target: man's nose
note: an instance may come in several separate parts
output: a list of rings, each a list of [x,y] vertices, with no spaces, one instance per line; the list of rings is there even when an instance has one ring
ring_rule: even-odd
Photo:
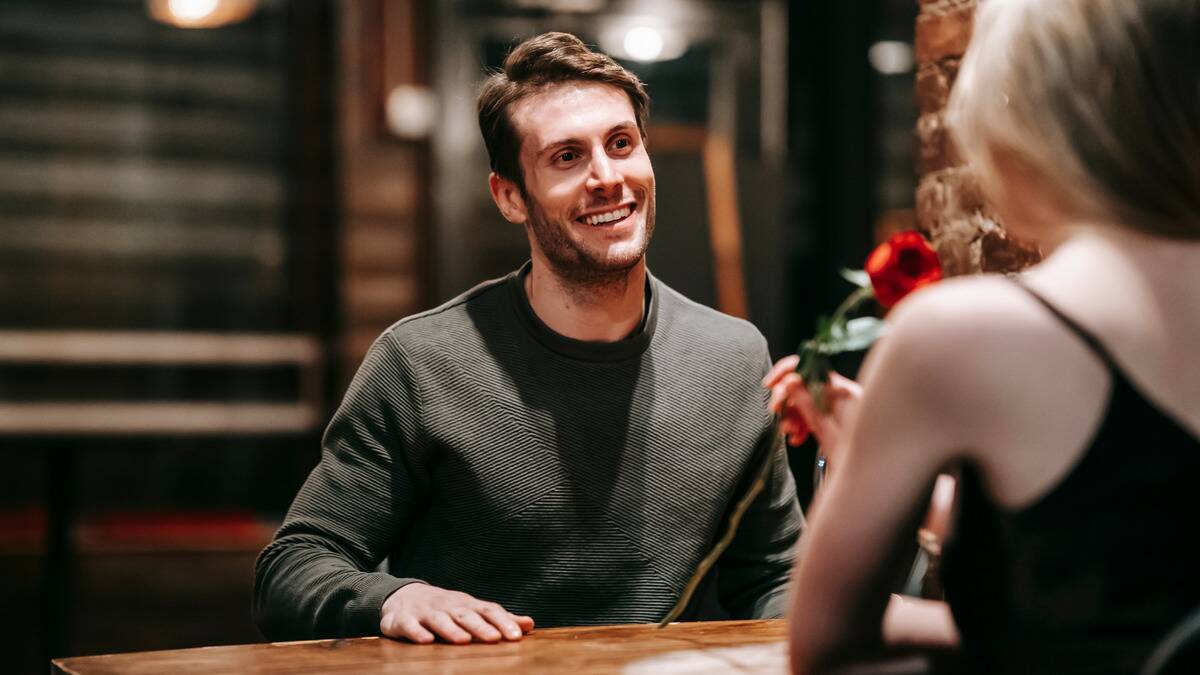
[[[604,153],[600,152],[593,155],[588,180],[588,187],[589,191],[602,194],[607,194],[620,188],[623,179],[613,160]]]

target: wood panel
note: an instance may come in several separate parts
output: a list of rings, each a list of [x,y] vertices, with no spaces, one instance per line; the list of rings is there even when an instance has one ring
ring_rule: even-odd
[[[781,674],[786,672],[786,624],[780,620],[707,622],[672,624],[661,630],[649,624],[536,630],[518,643],[451,645],[444,644],[418,645],[378,638],[263,644],[63,659],[54,660],[51,672],[90,675],[157,673],[220,673],[235,672],[284,673],[298,670],[347,673],[458,673],[495,672],[596,674],[601,673],[669,673],[730,671]]]
[[[288,364],[314,367],[319,364],[320,348],[312,339],[302,335],[240,335],[160,332],[152,333],[114,331],[101,333],[80,331],[0,331],[0,362],[76,364],[177,364],[198,365],[225,364],[262,366]]]
[[[256,66],[246,69],[231,65],[181,64],[162,63],[151,66],[136,53],[99,59],[67,53],[57,55],[43,54],[7,53],[0,49],[0,74],[5,88],[10,94],[34,98],[56,98],[66,93],[93,101],[122,101],[137,100],[156,105],[187,108],[199,104],[224,110],[263,111],[275,107],[282,93],[281,86],[272,72]]]
[[[108,159],[78,158],[0,158],[0,196],[12,194],[50,199],[99,198],[121,201],[156,201],[193,205],[237,203],[261,207],[278,206],[281,200],[282,186],[277,174],[270,170],[257,170],[203,162],[159,161],[140,157],[116,157]]]
[[[75,51],[94,56],[144,49],[159,52],[164,60],[180,61],[200,56],[210,59],[241,63],[251,60],[279,59],[274,49],[280,36],[272,34],[275,42],[263,39],[262,29],[268,23],[261,18],[243,24],[226,27],[217,32],[192,30],[179,30],[148,20],[143,2],[137,0],[79,1],[8,0],[0,6],[0,45],[26,53],[42,50],[57,52],[64,45],[70,45]]]
[[[161,256],[126,259],[98,252],[84,257],[58,255],[51,251],[22,253],[0,250],[0,326],[17,328],[62,329],[141,329],[262,331],[282,327],[286,311],[282,299],[288,291],[276,268],[245,264],[235,258],[213,257],[184,259]]]
[[[429,206],[429,145],[427,140],[400,140],[390,136],[383,119],[387,92],[396,85],[419,85],[427,82],[428,0],[343,0],[338,6],[341,39],[338,142],[342,177],[340,300],[343,310],[339,351],[341,380],[345,382],[353,375],[370,343],[393,322],[426,306]]]
[[[139,0],[37,2],[17,0],[0,5],[0,327],[287,330],[290,246],[286,208],[291,196],[284,165],[287,101],[283,21],[266,8],[249,22],[217,30],[186,31],[151,22]]]
[[[110,616],[94,611],[108,600],[71,592],[69,537],[72,500],[88,515],[107,509],[205,509],[217,505],[281,511],[312,463],[319,442],[314,431],[328,416],[320,404],[320,378],[331,325],[335,226],[330,101],[331,10],[324,2],[266,2],[244,23],[213,30],[182,30],[151,21],[144,0],[5,0],[0,3],[0,328],[43,331],[15,335],[18,353],[0,366],[0,432],[13,457],[12,473],[21,484],[7,492],[0,507],[26,509],[43,496],[50,495],[50,563],[42,576],[47,611],[19,636],[12,663],[38,648],[35,631],[42,623],[49,653],[203,643],[202,635],[163,643],[139,638],[104,642],[131,629],[128,606]],[[311,338],[303,364],[268,365],[291,353],[288,343],[251,346],[227,341],[231,333],[305,333]],[[200,332],[166,345],[138,340],[141,331]],[[59,350],[82,329],[121,331],[108,337],[90,334],[81,343],[90,354]],[[112,626],[79,625],[75,640],[66,634],[70,615],[108,618]],[[243,591],[229,610],[250,630]],[[178,634],[189,620],[166,620],[161,634]],[[62,434],[88,436],[76,445],[64,444]],[[212,578],[190,580],[199,587],[212,588]],[[147,548],[176,546],[165,538]]]
[[[231,220],[223,222],[220,216],[214,214],[195,226],[167,225],[153,219],[142,219],[136,216],[117,217],[93,212],[85,216],[71,215],[0,215],[0,237],[6,250],[19,256],[41,252],[58,257],[111,257],[126,262],[138,259],[184,261],[190,259],[223,258],[255,267],[276,268],[282,266],[285,253],[285,236],[279,229],[263,223]],[[97,240],[106,242],[103,248],[96,247]]]
[[[143,103],[113,102],[91,102],[85,110],[74,102],[19,98],[10,96],[0,101],[0,127],[6,130],[0,140],[0,150],[7,154],[56,155],[68,152],[88,156],[106,156],[130,147],[137,148],[140,154],[158,158],[191,158],[265,164],[271,165],[279,150],[278,137],[273,134],[264,134],[260,122],[238,112],[184,109],[165,116]]]

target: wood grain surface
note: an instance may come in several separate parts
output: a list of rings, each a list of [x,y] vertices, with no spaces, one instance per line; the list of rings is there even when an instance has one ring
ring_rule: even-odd
[[[162,673],[285,673],[308,672],[345,673],[570,673],[576,675],[607,673],[705,673],[709,672],[782,673],[786,671],[785,641],[787,624],[780,620],[674,623],[661,630],[649,624],[536,630],[521,641],[496,644],[449,645],[445,644],[419,645],[378,638],[367,638],[230,646],[57,659],[52,662],[51,672],[87,675]]]

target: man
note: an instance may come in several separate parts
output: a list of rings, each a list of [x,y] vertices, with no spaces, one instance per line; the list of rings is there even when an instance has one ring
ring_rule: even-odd
[[[637,77],[568,34],[548,33],[519,45],[479,95],[479,120],[492,163],[490,192],[503,217],[527,230],[532,261],[503,279],[486,282],[436,309],[398,321],[374,343],[326,432],[322,458],[299,493],[280,531],[256,563],[255,615],[264,633],[274,640],[377,634],[420,642],[518,639],[533,627],[659,621],[673,606],[695,567],[720,535],[724,517],[746,483],[755,446],[771,426],[760,381],[769,362],[764,340],[752,326],[686,300],[648,274],[644,256],[654,227],[655,182],[643,138],[648,99]],[[792,479],[776,443],[771,478],[684,618],[777,616],[801,519]]]

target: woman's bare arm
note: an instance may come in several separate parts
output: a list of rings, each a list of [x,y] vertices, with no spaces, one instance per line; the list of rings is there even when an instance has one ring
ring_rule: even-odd
[[[958,640],[945,605],[892,601],[889,592],[894,572],[914,538],[939,471],[961,455],[963,420],[956,419],[971,395],[964,392],[963,371],[956,368],[956,338],[945,301],[911,302],[897,309],[889,336],[875,348],[863,366],[863,398],[845,417],[833,453],[839,464],[813,506],[809,529],[795,568],[792,618],[792,663],[796,673],[815,672],[852,654],[900,642],[944,647]]]

